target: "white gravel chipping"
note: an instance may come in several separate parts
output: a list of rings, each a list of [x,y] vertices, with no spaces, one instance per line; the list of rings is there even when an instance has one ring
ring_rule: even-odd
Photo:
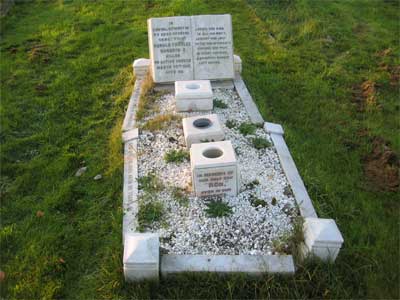
[[[214,108],[214,113],[218,114],[225,133],[225,139],[231,141],[236,151],[241,177],[241,192],[235,197],[226,197],[221,199],[231,207],[232,213],[225,217],[210,217],[205,211],[208,199],[199,198],[189,192],[187,204],[174,198],[173,193],[174,188],[190,189],[191,185],[190,162],[174,163],[166,163],[163,156],[169,149],[186,150],[181,122],[179,121],[161,131],[151,132],[142,130],[139,137],[138,149],[139,153],[138,165],[139,178],[153,172],[163,183],[164,189],[152,198],[163,203],[163,214],[161,222],[154,222],[144,229],[146,231],[159,233],[161,246],[167,252],[177,254],[206,254],[210,255],[221,254],[233,255],[244,254],[273,254],[287,247],[287,240],[293,230],[294,221],[299,214],[292,194],[275,150],[273,146],[258,150],[253,147],[252,142],[253,137],[262,137],[270,141],[269,135],[261,128],[257,129],[255,135],[242,136],[237,126],[231,130],[224,125],[227,120],[232,120],[238,124],[251,122],[239,97],[233,89],[214,89],[214,98],[222,101],[229,106],[225,109]],[[157,111],[144,119],[142,123],[158,114],[172,113],[186,116],[208,114],[209,112],[176,113],[174,95],[163,95],[157,101]],[[255,198],[265,201],[262,206],[254,207]],[[143,200],[144,191],[139,190],[139,199]]]

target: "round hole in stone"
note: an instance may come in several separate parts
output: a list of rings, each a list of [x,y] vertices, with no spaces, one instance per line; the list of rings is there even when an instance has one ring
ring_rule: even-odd
[[[188,89],[195,90],[200,88],[200,85],[195,83],[189,83],[191,84],[187,84],[186,87]]]
[[[202,129],[208,128],[212,125],[212,121],[210,119],[206,118],[198,118],[200,119],[196,119],[193,123],[193,125],[195,128]]]
[[[223,155],[223,151],[221,149],[217,148],[211,148],[204,150],[203,153],[202,153],[204,157],[209,158],[218,158],[222,156]]]

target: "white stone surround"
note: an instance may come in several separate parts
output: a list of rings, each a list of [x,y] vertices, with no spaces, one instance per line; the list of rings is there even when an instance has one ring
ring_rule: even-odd
[[[266,131],[270,133],[285,172],[291,184],[302,215],[305,219],[304,230],[306,241],[302,248],[304,256],[309,255],[314,255],[325,260],[335,261],[344,240],[334,220],[318,219],[310,199],[308,202],[309,197],[285,142],[283,138],[283,128],[278,124],[266,123],[264,127]],[[161,269],[161,274],[165,276],[186,271],[217,272],[223,273],[232,271],[253,274],[271,273],[275,272],[282,273],[293,273],[295,269],[292,256],[283,257],[277,268],[276,257],[269,256],[261,257],[256,255],[246,258],[246,256],[234,256],[230,259],[241,261],[243,260],[247,263],[233,263],[233,268],[229,270],[229,264],[220,263],[225,260],[213,255],[201,258],[197,255],[166,255],[161,257],[161,264],[158,264]],[[137,77],[133,93],[129,103],[127,112],[124,122],[123,131],[128,131],[134,128],[134,112],[140,93],[141,80]],[[124,270],[126,280],[141,280],[145,278],[158,278],[158,273],[153,266],[149,268],[152,272],[140,271],[124,257]],[[254,101],[249,102],[248,91],[243,89],[244,81],[239,77],[235,81],[235,86],[244,103],[253,122],[260,123],[260,115],[258,110],[254,110]],[[134,193],[129,198],[128,195],[129,177],[133,174],[125,171],[124,176],[124,207],[136,206]],[[131,235],[135,227],[128,224],[136,224],[136,213],[129,213],[124,215],[123,229],[124,235]],[[136,133],[131,132],[124,135],[125,152],[134,145],[137,138]],[[132,241],[124,238],[124,249],[131,249]],[[124,166],[136,161],[128,155],[124,160]],[[326,234],[315,234],[315,232],[328,232],[327,236],[332,238],[326,239]],[[158,247],[153,243],[152,251],[158,251]],[[261,260],[265,260],[265,264],[257,263]],[[301,184],[297,184],[300,178]],[[144,76],[142,72],[139,76]],[[276,266],[266,268],[266,266]]]

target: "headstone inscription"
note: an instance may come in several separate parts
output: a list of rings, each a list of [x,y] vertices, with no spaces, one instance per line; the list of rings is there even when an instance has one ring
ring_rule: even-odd
[[[201,15],[199,16],[191,16],[156,18],[152,18],[148,20],[148,35],[151,65],[151,74],[155,83],[171,82],[182,80],[187,80],[208,79],[213,80],[234,78],[234,64],[233,51],[232,24],[230,15]]]

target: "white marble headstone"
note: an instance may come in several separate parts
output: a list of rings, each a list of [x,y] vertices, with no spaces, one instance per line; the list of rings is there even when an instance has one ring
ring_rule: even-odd
[[[148,35],[151,65],[151,73],[154,81],[158,83],[167,82],[173,82],[178,80],[217,79],[230,79],[234,78],[233,42],[232,35],[232,23],[230,15],[202,15],[200,16],[188,16],[157,18],[148,19]]]

